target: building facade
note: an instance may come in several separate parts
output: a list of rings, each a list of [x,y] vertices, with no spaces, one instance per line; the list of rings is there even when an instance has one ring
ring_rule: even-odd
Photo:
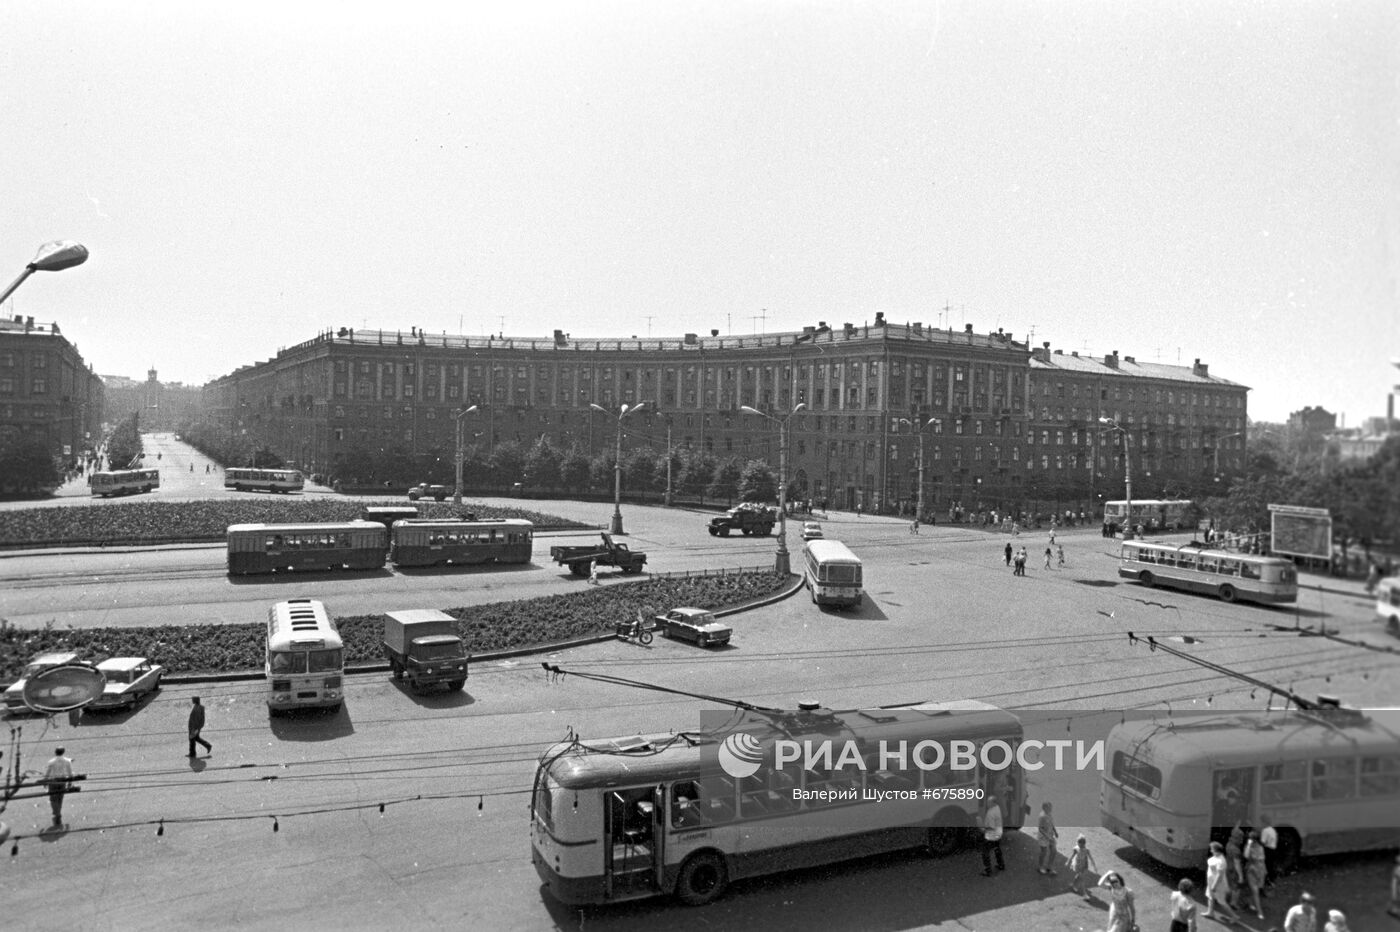
[[[101,375],[106,391],[108,419],[115,424],[134,413],[138,413],[140,426],[143,431],[161,431],[172,432],[199,418],[203,392],[201,387],[187,386],[180,382],[160,382],[156,369],[150,369],[144,382],[123,376]]]
[[[0,320],[0,443],[26,436],[41,437],[54,457],[71,465],[100,442],[104,411],[104,393],[101,379],[85,363],[76,346],[63,336],[57,323],[36,324],[32,317]]]
[[[527,445],[543,434],[560,447],[591,453],[612,449],[619,421],[590,407],[595,403],[615,415],[621,405],[647,404],[623,420],[624,448],[674,446],[778,464],[779,422],[786,423],[789,480],[798,494],[836,507],[908,512],[918,499],[921,460],[925,511],[1018,509],[1091,504],[1095,481],[1111,482],[1114,454],[1088,423],[1103,415],[1149,424],[1150,464],[1165,485],[1176,472],[1199,480],[1202,455],[1215,461],[1216,421],[1244,424],[1246,390],[1195,367],[1071,366],[1046,350],[1043,362],[1009,334],[888,324],[877,314],[875,325],[819,325],[796,332],[737,337],[687,335],[681,339],[574,339],[558,330],[552,339],[489,338],[378,331],[331,330],[205,385],[204,410],[219,426],[314,472],[334,473],[338,457],[355,448],[453,457],[457,412],[477,406],[461,419],[468,442],[487,447],[510,439]],[[1230,398],[1229,419],[1203,414],[1218,399]],[[1237,468],[1244,460],[1221,450],[1220,466]]]

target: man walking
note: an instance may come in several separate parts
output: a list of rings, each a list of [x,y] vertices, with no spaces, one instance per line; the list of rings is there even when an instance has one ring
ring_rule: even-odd
[[[63,828],[62,815],[63,799],[73,778],[72,763],[65,755],[65,748],[61,746],[55,749],[55,755],[46,766],[43,779],[48,788],[48,795],[52,812],[52,823],[55,828]]]
[[[199,697],[192,697],[192,705],[188,722],[189,745],[188,758],[196,758],[195,744],[202,745],[208,754],[212,753],[212,744],[200,736],[205,723],[205,710]]]
[[[991,876],[992,853],[995,852],[998,871],[1005,871],[1005,864],[1001,846],[1003,831],[1003,821],[1001,811],[997,802],[989,797],[984,797],[981,804],[981,813],[979,817],[979,824],[982,830],[981,856],[983,865],[983,876]]]
[[[1004,547],[1005,560],[1007,567],[1011,566],[1014,551],[1010,541]]]

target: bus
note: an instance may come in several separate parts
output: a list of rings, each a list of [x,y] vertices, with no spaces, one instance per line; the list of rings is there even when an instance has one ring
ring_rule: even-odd
[[[344,653],[342,640],[334,621],[327,613],[322,602],[308,599],[294,599],[274,604],[268,611],[265,669],[269,714],[273,715],[294,708],[322,708],[334,712],[340,709],[344,696]]]
[[[224,488],[239,491],[262,491],[287,493],[301,491],[304,486],[304,479],[300,471],[288,469],[270,469],[238,468],[225,468],[224,477]]]
[[[522,519],[507,519],[484,521],[409,519],[394,521],[391,532],[390,559],[396,566],[471,565],[491,562],[508,563],[528,563],[532,556],[533,523]]]
[[[1104,502],[1103,522],[1116,530],[1142,526],[1145,532],[1183,529],[1195,526],[1188,520],[1186,512],[1194,504],[1189,500],[1144,500],[1132,499],[1132,521],[1127,521],[1127,502],[1123,500]]]
[[[1103,826],[1162,863],[1175,868],[1201,868],[1212,840],[1225,841],[1235,823],[1257,828],[1267,816],[1278,832],[1277,867],[1288,872],[1301,856],[1394,848],[1400,827],[1400,713],[1326,708],[1315,711],[1283,711],[1190,716],[1122,723],[1112,729],[1105,743],[1107,762],[1101,784],[1100,805]]]
[[[142,493],[147,493],[160,486],[160,474],[158,469],[137,469],[91,472],[88,481],[92,495],[98,497]]]
[[[1400,635],[1400,577],[1391,577],[1381,578],[1376,587],[1376,606],[1377,620],[1386,625],[1387,630],[1393,635]]]
[[[235,575],[289,571],[346,569],[367,570],[383,568],[387,556],[388,530],[383,524],[359,520],[339,523],[277,524],[243,524],[229,526],[227,530],[228,574]]]
[[[551,746],[539,759],[531,794],[532,859],[547,891],[563,904],[596,904],[673,894],[689,905],[703,905],[719,897],[732,880],[909,848],[925,848],[944,856],[975,840],[976,813],[983,797],[995,798],[1006,813],[1006,828],[1020,827],[1025,814],[1025,781],[1016,753],[1022,739],[1022,724],[1012,714],[981,702],[924,704],[897,709],[833,711],[805,703],[798,711],[752,710],[724,716],[725,724],[706,730],[588,741],[577,738]],[[883,748],[913,748],[926,740],[947,747],[961,740],[978,755],[967,768],[904,766],[889,760]],[[777,741],[833,742],[833,753],[822,759],[779,760]]]
[[[1214,595],[1227,602],[1242,600],[1264,603],[1296,603],[1298,588],[1296,567],[1284,558],[1246,554],[1207,548],[1195,542],[1180,545],[1127,541],[1122,544],[1119,577],[1134,579],[1149,587],[1158,585]]]
[[[831,604],[842,606],[861,605],[863,573],[861,561],[840,541],[821,539],[807,542],[804,557],[805,566],[804,580],[809,590],[813,604]]]

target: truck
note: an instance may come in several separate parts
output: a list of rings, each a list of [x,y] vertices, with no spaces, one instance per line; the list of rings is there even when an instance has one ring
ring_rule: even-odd
[[[601,532],[601,545],[567,546],[552,546],[549,555],[558,564],[567,566],[573,576],[588,576],[591,563],[598,566],[617,566],[624,574],[635,574],[641,571],[647,560],[646,553],[631,551],[625,543],[615,542],[609,532]]]
[[[463,689],[468,676],[469,657],[465,654],[463,642],[457,632],[455,620],[444,612],[430,609],[390,611],[384,615],[383,648],[395,680],[407,679],[413,691],[422,691],[429,687],[441,685],[452,691]]]
[[[408,489],[407,497],[412,501],[417,501],[421,499],[431,498],[439,502],[445,501],[448,496],[452,494],[452,489],[444,485],[436,484],[421,483]]]
[[[748,503],[744,503],[728,511],[724,514],[711,519],[708,529],[711,536],[728,537],[732,531],[737,530],[746,536],[765,536],[770,535],[777,520],[776,510],[765,506]]]

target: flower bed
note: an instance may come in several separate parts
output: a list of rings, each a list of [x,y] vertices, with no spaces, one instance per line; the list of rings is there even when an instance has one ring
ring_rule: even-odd
[[[575,593],[445,610],[454,617],[469,652],[479,653],[548,644],[609,632],[619,623],[634,619],[640,610],[644,619],[681,605],[715,610],[739,605],[781,592],[790,578],[767,572],[748,573],[648,580],[598,587]],[[112,656],[144,656],[166,667],[171,674],[257,672],[263,668],[265,628],[264,624],[155,626],[139,628],[69,628],[17,629],[0,619],[0,682],[13,682],[31,657],[47,651],[72,651],[93,664]],[[338,618],[347,665],[382,662],[382,615],[363,615]]]
[[[247,499],[176,502],[143,501],[80,506],[21,509],[5,512],[0,525],[0,546],[48,546],[56,544],[224,540],[229,525],[248,523],[308,523],[345,521],[360,518],[368,505],[408,505],[404,500],[387,501],[264,497]],[[460,507],[447,503],[420,503],[420,513],[431,518],[453,518],[461,512],[473,512],[478,519],[523,518],[532,521],[538,529],[579,528],[578,524],[558,516],[512,508],[465,502]]]

